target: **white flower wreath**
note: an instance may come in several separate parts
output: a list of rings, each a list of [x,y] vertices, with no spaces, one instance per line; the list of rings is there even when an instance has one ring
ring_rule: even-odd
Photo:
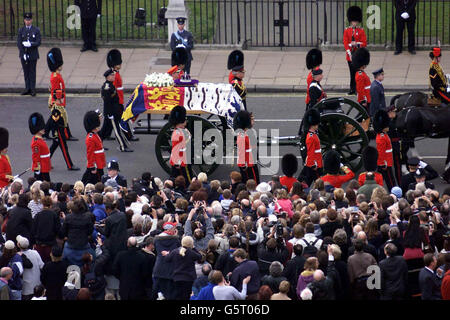
[[[172,76],[167,73],[153,73],[149,75],[147,74],[143,82],[146,86],[157,87],[169,87],[174,85],[174,82]]]

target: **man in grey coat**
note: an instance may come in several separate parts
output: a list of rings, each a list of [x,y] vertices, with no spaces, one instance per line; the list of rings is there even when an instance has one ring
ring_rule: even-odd
[[[197,201],[194,206],[191,210],[186,221],[184,229],[184,236],[193,236],[194,240],[194,248],[198,250],[202,250],[206,251],[208,247],[208,242],[214,238],[214,229],[211,220],[208,216],[205,209],[207,204],[203,201]],[[206,225],[206,235],[205,233],[199,224],[201,222],[196,221],[197,226],[193,233],[192,226],[192,220],[196,212],[202,210],[203,210],[202,214]],[[200,217],[200,212],[196,220]],[[203,205],[201,206],[201,202]]]
[[[384,79],[384,73],[383,68],[379,68],[373,72],[374,80],[371,85],[370,90],[371,99],[370,110],[370,117],[374,117],[377,111],[381,109],[387,111],[386,108],[384,89],[382,82]]]

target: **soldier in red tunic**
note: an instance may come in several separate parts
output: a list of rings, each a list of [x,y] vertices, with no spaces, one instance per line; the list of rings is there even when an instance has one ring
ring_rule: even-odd
[[[29,128],[32,135],[33,135],[31,143],[32,157],[32,167],[31,167],[34,172],[34,176],[37,180],[46,181],[50,182],[50,175],[51,167],[50,152],[48,147],[45,141],[42,137],[45,131],[45,122],[42,114],[38,113],[32,113],[29,118]]]
[[[361,105],[365,107],[368,112],[370,111],[371,96],[370,93],[371,82],[369,77],[364,71],[370,62],[370,55],[369,51],[365,48],[359,48],[353,55],[353,60],[352,64],[357,71],[355,76],[357,96],[357,100]]]
[[[389,191],[395,186],[397,185],[392,169],[393,165],[393,151],[391,141],[388,135],[389,127],[390,123],[390,119],[386,111],[380,109],[375,115],[373,121],[374,130],[375,130],[377,134],[376,139],[376,143],[378,154],[378,160],[377,162],[378,170],[383,176],[385,182]]]
[[[323,78],[323,73],[322,69],[318,68],[314,68],[311,73],[313,78],[313,79],[309,85],[307,92],[308,98],[309,98],[309,102],[306,107],[307,110],[311,108],[319,102],[327,97],[327,95],[323,89],[320,83],[320,82]]]
[[[357,70],[352,62],[352,56],[355,51],[359,48],[366,47],[367,43],[366,35],[364,29],[357,25],[362,22],[362,11],[360,7],[356,6],[351,6],[347,11],[347,19],[351,25],[344,30],[343,38],[343,42],[346,52],[346,59],[348,63],[350,74],[350,90],[348,94],[356,94],[356,88],[355,75]]]
[[[352,179],[355,175],[351,169],[344,165],[339,161],[341,161],[340,156],[338,152],[334,150],[329,150],[324,156],[324,170],[327,174],[321,177],[324,182],[329,183],[332,187],[337,188],[341,188],[342,184]],[[344,175],[339,174],[341,169],[344,173]]]
[[[306,134],[306,139],[305,143],[306,147],[306,158],[304,166],[299,176],[298,181],[305,181],[309,186],[318,178],[322,175],[323,166],[322,155],[322,151],[320,142],[318,134],[318,129],[320,122],[320,114],[318,110],[314,108],[310,108],[305,114],[304,119],[304,123],[303,127],[308,130]]]
[[[244,62],[244,55],[242,51],[238,50],[234,50],[229,54],[228,58],[227,67],[230,71],[229,78],[229,82],[241,98],[244,106],[244,109],[247,110],[246,97],[247,93],[247,89],[243,81],[245,75]]]
[[[106,159],[102,141],[98,133],[100,129],[100,114],[95,111],[89,111],[85,114],[83,123],[87,134],[85,141],[86,145],[87,157],[87,168],[82,178],[82,182],[85,184],[90,183],[95,184],[101,181],[101,178],[104,174],[104,168],[106,165]]]
[[[374,174],[374,178],[375,182],[381,186],[383,186],[383,176],[378,172],[376,172],[377,168],[378,152],[376,148],[369,146],[365,148],[364,149],[362,155],[363,164],[366,171],[361,173],[358,178],[358,182],[361,187],[365,182],[367,173],[371,173]]]
[[[174,50],[173,50],[171,58],[171,63],[172,67],[166,72],[169,74],[173,77],[174,80],[181,79],[184,74],[184,70],[188,57],[187,50],[181,47],[179,47]]]
[[[240,110],[235,116],[233,122],[233,126],[236,131],[237,139],[237,147],[238,159],[237,164],[240,170],[242,177],[242,182],[245,183],[251,179],[255,180],[258,185],[260,182],[259,171],[257,165],[257,160],[252,156],[256,154],[256,150],[253,149],[257,146],[252,145],[248,134],[248,130],[252,128],[252,116],[249,112],[245,110]]]
[[[172,147],[170,159],[170,164],[172,167],[171,179],[172,177],[174,179],[179,176],[183,176],[186,180],[186,182],[190,183],[193,177],[190,163],[187,159],[187,148],[189,141],[190,143],[191,136],[190,132],[186,128],[186,109],[181,106],[177,106],[171,110],[169,117],[169,121],[174,128],[171,138]]]
[[[14,178],[12,175],[12,171],[9,158],[7,154],[9,141],[9,133],[6,128],[0,127],[0,189],[8,185]]]
[[[308,70],[311,70],[308,75],[307,78],[307,92],[305,100],[306,105],[310,104],[309,88],[311,83],[314,79],[312,73],[313,69],[318,69],[322,63],[322,54],[321,50],[314,48],[309,51],[306,56],[306,65]]]

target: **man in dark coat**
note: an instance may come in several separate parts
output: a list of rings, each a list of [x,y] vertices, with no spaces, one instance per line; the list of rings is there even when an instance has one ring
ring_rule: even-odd
[[[153,291],[152,293],[153,283],[152,275],[156,259],[156,256],[154,252],[154,241],[153,237],[147,237],[144,241],[144,247],[138,252],[145,258],[146,271],[148,275],[145,281],[145,288],[147,295],[148,299],[154,300]]]
[[[46,263],[43,267],[41,271],[40,279],[43,285],[46,289],[46,296],[48,300],[62,300],[62,290],[67,278],[67,269],[69,265],[67,262],[62,260],[63,249],[58,246],[53,246],[51,253],[51,261]]]
[[[429,189],[435,189],[435,188],[434,184],[428,181],[426,181],[426,173],[425,169],[420,168],[416,170],[414,174],[415,181],[414,182],[409,184],[408,186],[408,190],[415,190],[417,184],[420,183],[424,183],[426,188]]]
[[[184,69],[186,74],[190,74],[191,61],[193,60],[191,51],[194,45],[193,42],[193,38],[192,33],[184,29],[185,25],[186,18],[182,17],[176,18],[178,26],[178,30],[174,32],[171,36],[170,45],[172,52],[178,47],[182,47],[186,49],[188,56]]]
[[[25,26],[19,29],[17,40],[17,46],[19,49],[19,58],[20,58],[23,70],[26,90],[22,92],[22,95],[26,95],[30,94],[35,97],[36,93],[35,89],[36,79],[36,67],[39,56],[38,48],[41,43],[41,36],[40,29],[32,25],[32,13],[24,13],[24,20]]]
[[[395,13],[396,25],[396,48],[395,55],[402,53],[403,45],[403,35],[405,24],[407,24],[408,34],[408,50],[411,54],[415,54],[415,23],[416,17],[415,8],[417,0],[395,0],[396,14]]]
[[[374,117],[378,110],[383,110],[387,111],[386,106],[384,90],[382,83],[384,79],[384,72],[383,68],[379,68],[373,72],[374,80],[371,85],[370,90],[371,99],[370,110],[370,117]]]
[[[421,292],[421,300],[441,300],[441,279],[435,272],[437,265],[437,260],[435,256],[431,253],[427,253],[424,257],[424,263],[425,267],[420,270],[419,277],[419,284]],[[438,269],[438,271],[442,272],[442,269]]]
[[[405,298],[406,288],[407,290],[408,272],[408,266],[402,256],[396,255],[397,247],[392,243],[387,243],[384,248],[384,252],[387,258],[378,263],[381,271],[381,289],[380,296],[381,300],[396,300]]]
[[[83,52],[89,50],[96,52],[98,51],[95,41],[96,41],[96,24],[97,18],[100,18],[101,12],[102,0],[75,0],[75,5],[80,7],[81,22],[82,36],[84,44],[80,51]]]
[[[233,255],[236,261],[239,265],[235,268],[231,275],[230,284],[234,287],[239,291],[243,290],[242,289],[242,285],[243,281],[247,276],[251,276],[251,279],[247,286],[247,290],[248,300],[255,300],[260,287],[260,281],[261,277],[259,273],[259,269],[257,263],[254,261],[247,259],[247,252],[243,249],[237,249]]]
[[[26,194],[19,194],[19,200],[17,206],[9,211],[9,215],[8,222],[6,228],[6,240],[11,240],[16,244],[16,236],[20,235],[28,239],[29,239],[30,243],[34,243],[32,235],[32,227],[33,221],[30,209],[28,209],[29,196]]]
[[[135,237],[130,237],[127,242],[128,250],[118,253],[115,259],[113,267],[114,275],[120,280],[119,293],[121,300],[145,300],[147,296],[145,288],[146,278],[150,276],[146,267],[146,260],[139,251],[141,250],[137,246],[137,241]]]
[[[425,173],[425,181],[434,179],[438,177],[438,173],[428,164],[422,161],[415,157],[409,158],[407,163],[409,172],[408,174],[402,176],[400,186],[402,188],[403,194],[406,194],[411,183],[416,183],[415,173],[419,169],[424,169]]]
[[[285,276],[291,284],[291,288],[290,292],[294,294],[289,295],[291,298],[296,296],[295,292],[298,279],[299,275],[304,271],[304,265],[306,261],[305,257],[302,254],[303,250],[303,246],[301,244],[297,244],[293,246],[293,250],[295,257],[288,261],[283,271],[283,276]]]

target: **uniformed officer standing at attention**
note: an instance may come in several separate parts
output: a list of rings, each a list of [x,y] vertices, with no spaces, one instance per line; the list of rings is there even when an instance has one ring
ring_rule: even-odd
[[[245,78],[244,59],[244,55],[242,51],[238,50],[234,50],[229,54],[228,58],[227,67],[230,71],[229,79],[229,83],[230,83],[241,98],[244,106],[244,109],[247,110],[246,97],[247,93],[247,89],[243,81],[244,76]]]
[[[344,30],[343,41],[344,46],[346,51],[346,60],[347,60],[350,73],[350,90],[347,94],[351,95],[356,93],[356,89],[355,74],[357,70],[352,62],[352,55],[358,48],[367,47],[367,40],[365,32],[358,24],[362,22],[362,11],[360,7],[356,6],[353,6],[347,9],[347,19],[351,25]]]
[[[370,117],[373,117],[378,110],[383,110],[387,111],[386,108],[384,89],[382,82],[384,79],[384,73],[383,68],[379,68],[373,72],[374,80],[371,85],[370,90],[371,101],[370,106]]]
[[[312,74],[313,80],[310,84],[308,88],[308,92],[309,100],[310,100],[307,106],[307,111],[323,99],[325,99],[327,96],[322,87],[321,86],[320,82],[323,78],[323,73],[322,69],[318,68],[312,70]]]
[[[185,67],[185,73],[190,74],[191,61],[193,60],[191,51],[194,46],[192,33],[184,29],[185,25],[186,17],[180,17],[176,18],[178,26],[178,30],[171,35],[171,39],[170,44],[171,50],[174,51],[178,47],[182,47],[186,49],[188,57]]]
[[[75,0],[75,5],[79,6],[80,8],[82,36],[84,44],[80,51],[83,52],[89,50],[96,52],[98,51],[95,41],[96,41],[96,26],[97,18],[100,18],[101,12],[102,0]]]
[[[313,77],[312,73],[313,69],[318,69],[322,63],[322,54],[321,50],[314,48],[307,53],[306,58],[306,65],[308,70],[312,70],[308,73],[307,80],[307,89],[309,88],[312,81],[313,81]],[[309,93],[308,89],[307,92],[305,100],[305,104],[308,105],[310,101]]]
[[[41,36],[40,29],[37,27],[32,25],[32,13],[24,13],[24,20],[25,26],[19,29],[17,40],[17,45],[19,49],[19,58],[20,58],[23,70],[25,83],[25,91],[22,92],[22,95],[28,95],[35,96],[36,94],[35,88],[36,82],[36,67],[39,56],[38,48],[41,43]]]
[[[397,55],[402,53],[403,45],[403,35],[405,24],[407,24],[408,34],[408,50],[412,55],[416,54],[415,47],[415,25],[416,15],[415,8],[417,0],[395,0],[396,14],[395,13],[396,25],[396,50],[394,54]]]

